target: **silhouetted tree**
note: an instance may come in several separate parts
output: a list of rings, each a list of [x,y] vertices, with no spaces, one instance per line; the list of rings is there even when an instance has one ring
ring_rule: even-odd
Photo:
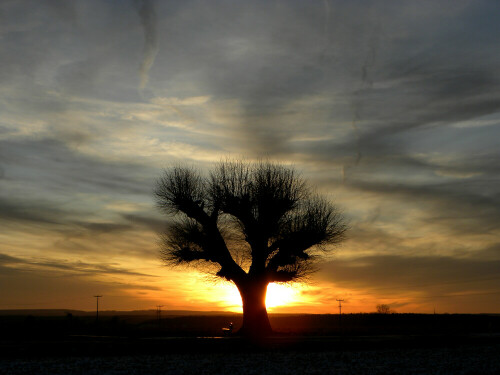
[[[234,282],[240,292],[243,308],[243,323],[240,334],[262,336],[272,332],[265,304],[267,285],[272,282],[289,282],[298,280],[313,271],[312,264],[323,252],[332,248],[324,246],[336,244],[344,238],[346,227],[336,207],[328,200],[314,193],[305,181],[293,169],[269,162],[248,163],[237,161],[228,161],[220,163],[206,175],[190,167],[174,167],[165,171],[163,177],[158,180],[155,192],[159,207],[176,218],[163,235],[161,252],[162,258],[167,265],[192,264],[199,268],[209,265],[216,276]]]
[[[389,314],[393,313],[393,310],[391,310],[390,306],[386,304],[378,304],[376,307],[377,313],[380,314]]]

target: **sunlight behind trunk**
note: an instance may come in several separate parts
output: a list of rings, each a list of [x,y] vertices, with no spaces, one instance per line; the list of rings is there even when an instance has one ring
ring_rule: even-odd
[[[294,304],[300,302],[300,291],[296,286],[294,287],[282,284],[270,283],[267,288],[266,303],[267,309],[272,312],[273,307],[283,306],[289,304]],[[223,290],[224,298],[227,302],[229,311],[242,312],[242,304],[241,297],[236,287],[230,284],[222,286]]]

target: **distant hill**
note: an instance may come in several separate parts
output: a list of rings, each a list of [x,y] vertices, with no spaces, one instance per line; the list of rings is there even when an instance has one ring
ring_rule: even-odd
[[[8,310],[0,310],[0,316],[65,316],[70,313],[74,316],[92,316],[97,313],[94,311],[87,311],[67,309],[12,309]],[[223,311],[203,311],[181,310],[162,310],[161,313],[163,317],[172,316],[196,316],[233,315],[238,313]],[[99,312],[99,316],[156,316],[157,310],[140,310],[126,311],[104,310]]]

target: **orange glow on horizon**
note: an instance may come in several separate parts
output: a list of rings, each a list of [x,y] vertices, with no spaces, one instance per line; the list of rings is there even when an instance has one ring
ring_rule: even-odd
[[[435,304],[431,302],[426,304],[419,303],[422,296],[419,292],[402,291],[381,297],[375,293],[358,289],[348,289],[336,284],[316,281],[311,283],[278,284],[272,283],[268,285],[266,300],[266,307],[270,313],[338,314],[338,298],[343,299],[342,308],[342,313],[368,313],[376,311],[376,306],[381,303],[388,304],[397,312],[419,312],[428,313],[432,312]],[[242,313],[242,302],[238,289],[233,283],[224,281],[215,282],[204,275],[196,272],[172,271],[166,272],[162,269],[160,278],[153,280],[153,288],[149,289],[133,288],[122,291],[123,295],[108,296],[102,301],[106,309],[120,309],[131,310],[145,308],[152,308],[158,304],[164,305],[164,310],[222,311]],[[125,306],[124,300],[128,297],[135,301],[131,307]],[[138,278],[137,285],[143,280]],[[175,288],[170,287],[174,284]]]
[[[295,287],[283,284],[270,283],[267,288],[266,301],[266,306],[270,312],[276,307],[280,307],[301,302],[300,292],[296,285]],[[233,285],[224,286],[223,298],[227,305],[228,310],[236,312],[242,312],[242,304],[241,297],[237,288]]]

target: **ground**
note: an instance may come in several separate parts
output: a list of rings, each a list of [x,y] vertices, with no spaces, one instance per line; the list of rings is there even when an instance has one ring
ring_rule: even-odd
[[[222,328],[233,322],[236,329],[241,325],[241,315],[215,314],[170,316],[158,321],[153,314],[147,316],[127,315],[103,315],[97,323],[93,315],[62,314],[49,316],[21,315],[0,315],[0,374],[48,374],[52,375],[93,374],[232,374],[383,374],[498,375],[500,371],[500,315],[350,314],[342,317],[342,326],[337,315],[271,315],[272,327],[282,333],[256,343],[237,336],[222,337]]]
[[[65,342],[47,342],[44,349],[37,354],[35,349],[41,342],[33,342],[13,350],[7,358],[0,358],[0,374],[97,374],[101,375],[114,374],[312,374],[489,374],[500,374],[500,342],[498,337],[461,337],[453,340],[448,337],[387,337],[359,337],[354,340],[347,340],[337,337],[280,337],[258,345],[236,338],[175,338],[147,340],[135,340],[112,338],[78,338]]]

